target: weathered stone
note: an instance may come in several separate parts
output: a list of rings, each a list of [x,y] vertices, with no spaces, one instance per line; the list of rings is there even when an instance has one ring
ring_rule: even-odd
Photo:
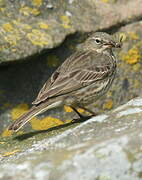
[[[140,180],[142,176],[142,117],[142,98],[138,98],[132,100],[126,104],[117,108],[109,113],[98,116],[76,126],[70,126],[68,130],[63,129],[37,134],[29,134],[30,139],[23,136],[16,137],[18,139],[9,139],[9,141],[1,143],[1,156],[0,175],[0,179],[12,179],[16,180],[27,179],[51,179],[68,180],[73,179],[102,180],[106,179],[121,180],[123,179],[128,180]]]
[[[45,49],[50,49],[60,44],[65,38],[68,35],[79,31],[84,32],[88,32],[105,29],[122,24],[138,19],[142,18],[142,5],[141,0],[133,0],[125,1],[121,0],[117,1],[102,0],[98,1],[92,0],[72,0],[64,1],[60,0],[58,1],[36,0],[28,1],[24,0],[20,1],[12,0],[0,0],[0,5],[0,62],[6,62],[24,59],[30,56],[40,53]]]

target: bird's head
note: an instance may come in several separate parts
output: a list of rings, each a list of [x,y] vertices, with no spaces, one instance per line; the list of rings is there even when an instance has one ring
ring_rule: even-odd
[[[94,50],[101,53],[101,52],[114,48],[121,48],[122,44],[122,37],[120,37],[120,39],[118,41],[114,40],[113,36],[110,35],[106,33],[102,32],[98,32],[94,33],[87,39],[85,43],[87,48],[88,45],[88,49],[93,50]]]

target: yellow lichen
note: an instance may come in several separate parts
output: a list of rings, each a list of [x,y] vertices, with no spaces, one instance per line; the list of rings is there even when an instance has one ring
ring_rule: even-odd
[[[41,47],[45,45],[48,45],[48,42],[51,41],[51,36],[48,35],[48,34],[37,29],[33,29],[32,32],[31,32],[27,34],[27,38],[32,42],[32,44],[39,46],[41,46]]]
[[[109,109],[107,110],[112,109],[113,105],[113,101],[111,99],[109,100],[103,105],[103,109]]]
[[[2,136],[3,137],[7,137],[12,135],[12,131],[11,131],[7,129],[3,131]]]
[[[37,16],[41,13],[40,12],[38,9],[34,8],[31,10],[31,14],[35,15],[33,16]]]
[[[33,5],[40,7],[42,5],[42,1],[44,0],[33,0]]]
[[[49,25],[45,23],[41,22],[38,23],[38,24],[41,29],[48,29],[49,27]]]
[[[122,60],[126,61],[128,64],[134,64],[138,62],[140,60],[141,56],[139,50],[135,47],[134,47],[130,49],[127,54],[122,55]]]
[[[28,30],[33,28],[28,24],[22,24],[22,27],[23,29],[27,29]]]
[[[4,36],[5,41],[7,42],[12,46],[16,46],[18,41],[21,39],[20,35],[17,33],[15,32],[17,31],[13,32],[13,34],[9,34]]]
[[[22,115],[26,113],[29,109],[28,105],[26,104],[21,104],[12,109],[11,115],[12,119],[12,120],[16,120],[18,118]]]
[[[0,142],[0,144],[4,144],[6,142]]]
[[[61,15],[62,26],[66,29],[71,28],[70,21],[69,17],[65,15],[63,15],[62,17]]]
[[[16,150],[9,152],[7,152],[2,155],[3,157],[10,156],[20,151],[17,149]]]
[[[132,40],[136,40],[140,38],[139,37],[135,32],[129,32],[129,34],[128,32],[129,36]]]
[[[31,8],[27,6],[24,6],[20,8],[20,13],[26,16],[29,16],[31,11]]]
[[[10,32],[13,31],[13,27],[12,24],[8,23],[4,23],[6,24],[3,24],[3,28],[6,32]]]
[[[0,12],[4,13],[6,9],[7,8],[4,8],[0,7]]]
[[[24,6],[20,8],[20,13],[26,16],[28,16],[32,14],[36,16],[40,14],[40,12],[37,8],[33,8],[26,6]]]
[[[64,108],[65,111],[68,112],[72,112],[74,110],[70,107],[65,105]]]
[[[68,112],[73,112],[73,109],[70,107],[65,105],[64,108],[65,111]],[[77,108],[77,111],[80,113],[84,113],[85,111],[85,110],[81,108]]]
[[[81,113],[85,112],[85,110],[81,108],[77,108],[77,110],[80,114]]]
[[[58,60],[57,56],[53,55],[50,55],[47,59],[47,65],[50,67],[57,67],[59,64],[59,58]]]
[[[32,129],[37,130],[45,130],[50,128],[56,126],[63,124],[63,123],[64,122],[59,119],[51,117],[46,117],[42,119],[39,119],[35,117],[30,121],[32,128]]]

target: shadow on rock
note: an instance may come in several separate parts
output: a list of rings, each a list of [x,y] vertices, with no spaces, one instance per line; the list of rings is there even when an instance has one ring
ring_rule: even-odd
[[[13,138],[15,140],[22,141],[26,139],[30,138],[36,135],[43,133],[47,133],[55,130],[59,130],[63,128],[65,128],[72,125],[76,123],[80,123],[86,121],[90,119],[90,116],[86,116],[88,117],[84,117],[72,120],[70,123],[68,123],[54,127],[50,128],[46,130],[40,130],[32,132],[27,133],[20,135],[17,136]]]

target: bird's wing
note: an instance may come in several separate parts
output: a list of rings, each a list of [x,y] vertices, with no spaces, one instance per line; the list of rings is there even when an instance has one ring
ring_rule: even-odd
[[[100,66],[95,65],[93,66],[87,62],[91,62],[90,57],[91,59],[89,52],[78,52],[80,53],[76,53],[68,59],[53,73],[51,77],[44,85],[33,104],[37,105],[38,104],[49,98],[66,94],[75,91],[91,84],[95,82],[96,81],[103,79],[111,74],[111,70],[109,65],[98,65]],[[98,62],[99,60],[99,55],[98,57]]]

